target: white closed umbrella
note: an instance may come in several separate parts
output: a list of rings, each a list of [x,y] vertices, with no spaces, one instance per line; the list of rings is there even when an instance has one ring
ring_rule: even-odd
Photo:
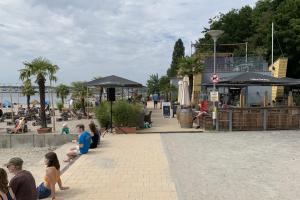
[[[184,107],[189,107],[191,104],[189,92],[189,78],[190,77],[186,76],[183,78],[182,85],[182,94],[181,105],[186,106]]]
[[[182,96],[183,94],[182,93],[183,89],[182,91],[183,87],[183,82],[180,80],[178,83],[178,102],[181,106],[182,104],[181,105],[182,100]]]

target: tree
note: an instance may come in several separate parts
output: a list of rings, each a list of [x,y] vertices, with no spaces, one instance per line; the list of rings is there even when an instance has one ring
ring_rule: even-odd
[[[30,102],[31,96],[35,95],[36,92],[33,87],[30,80],[28,79],[23,81],[22,93],[25,97],[26,95],[27,101],[27,108],[30,109]]]
[[[39,88],[40,98],[40,103],[41,107],[40,109],[41,125],[42,129],[47,127],[46,117],[45,106],[45,84],[48,77],[50,81],[56,81],[57,79],[55,75],[59,68],[57,65],[53,65],[49,60],[45,58],[40,57],[35,59],[34,59],[30,62],[24,62],[24,68],[20,70],[20,78],[22,81],[29,80],[32,78],[35,78],[35,82],[38,84]]]
[[[178,69],[178,65],[181,58],[185,56],[185,49],[183,43],[181,39],[178,39],[175,44],[174,47],[172,58],[172,62],[170,67],[167,72],[168,77],[176,77]]]
[[[84,115],[86,115],[85,106],[86,98],[89,94],[87,89],[87,85],[86,87],[85,82],[83,82],[77,81],[79,82],[74,82],[71,84],[72,88],[72,96],[80,101],[82,110],[83,110]]]
[[[159,89],[164,95],[166,99],[166,101],[169,101],[171,96],[171,92],[173,92],[177,90],[177,88],[173,85],[171,85],[170,80],[171,79],[167,76],[162,76],[161,78],[160,76],[159,83]]]
[[[161,92],[160,91],[159,86],[159,79],[158,74],[154,74],[150,75],[149,81],[148,79],[147,82],[148,94],[152,94]]]
[[[224,30],[224,34],[219,38],[218,43],[233,43],[248,42],[248,54],[253,54],[262,56],[271,63],[271,54],[272,50],[271,41],[271,25],[274,21],[274,58],[283,57],[281,56],[288,57],[289,61],[288,60],[287,77],[300,78],[300,72],[300,14],[299,10],[300,6],[300,1],[292,0],[259,0],[254,8],[247,6],[240,9],[234,9],[225,14],[221,14],[209,20],[210,27],[203,30],[204,35],[209,29],[219,29]],[[202,45],[207,43],[212,44],[212,38],[206,34],[205,36],[199,39],[196,45],[196,52],[212,52],[213,46]],[[244,55],[245,51],[242,50],[243,46],[239,48],[235,46],[218,46],[218,52],[233,52],[238,56]]]
[[[61,84],[58,86],[57,85],[56,91],[58,99],[60,96],[63,106],[64,104],[64,99],[67,98],[67,97],[70,93],[69,87],[67,85]]]
[[[186,74],[189,78],[190,86],[190,95],[192,94],[193,84],[193,76],[202,72],[203,68],[203,63],[201,57],[194,54],[193,56],[187,56],[182,58],[179,63],[178,75],[185,76]]]

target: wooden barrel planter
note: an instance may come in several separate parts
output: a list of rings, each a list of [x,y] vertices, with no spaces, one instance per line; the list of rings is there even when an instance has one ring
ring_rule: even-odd
[[[46,128],[41,128],[37,129],[38,134],[52,133],[50,132],[52,132],[52,128],[50,127]]]
[[[180,113],[179,120],[181,128],[192,128],[193,126],[193,122],[192,109],[190,108],[182,108],[181,110],[180,108]]]
[[[180,106],[178,106],[176,111],[176,115],[178,122],[180,119],[180,110],[181,110]]]
[[[136,127],[116,127],[115,129],[117,134],[136,134]]]

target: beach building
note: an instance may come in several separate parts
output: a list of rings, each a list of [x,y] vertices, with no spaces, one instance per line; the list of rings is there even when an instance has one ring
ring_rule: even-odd
[[[273,72],[269,71],[268,64],[264,58],[259,56],[245,57],[236,57],[231,54],[217,54],[216,61],[216,73],[220,80],[224,80],[232,78],[247,72],[254,72],[258,74],[266,75],[271,76]],[[242,92],[245,97],[245,102],[244,102],[246,106],[262,106],[264,102],[266,95],[269,100],[272,96],[272,86],[250,86],[252,85],[242,87],[237,85],[223,84],[217,84],[216,88],[219,93],[219,99],[221,104],[226,104],[234,106],[240,106],[240,97]],[[197,94],[199,99],[203,98],[208,97],[209,93],[213,90],[213,84],[211,80],[213,73],[213,65],[214,63],[213,56],[206,56],[204,63],[204,69],[202,74],[195,76],[195,84],[193,93],[196,98]]]

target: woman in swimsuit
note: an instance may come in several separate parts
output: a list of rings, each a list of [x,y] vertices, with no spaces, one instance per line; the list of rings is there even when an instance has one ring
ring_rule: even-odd
[[[60,190],[66,190],[70,188],[68,187],[63,187],[62,184],[60,177],[60,166],[56,153],[52,152],[50,152],[45,155],[46,174],[44,178],[44,181],[39,185],[37,189],[38,193],[39,199],[43,199],[51,196],[52,198],[53,199],[51,200],[56,199],[55,190],[55,188],[56,182],[59,186]]]

